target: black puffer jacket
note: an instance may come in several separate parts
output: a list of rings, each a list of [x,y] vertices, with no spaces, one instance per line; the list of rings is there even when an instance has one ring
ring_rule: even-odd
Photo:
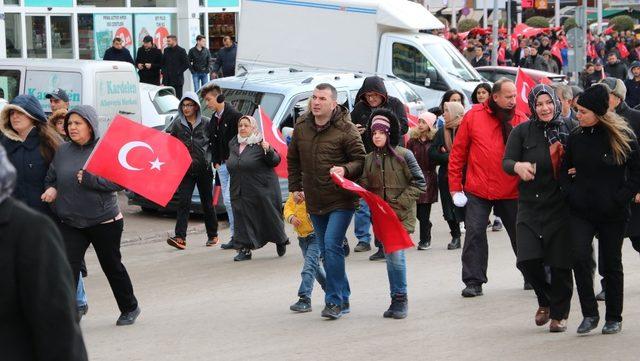
[[[383,108],[392,111],[398,119],[400,133],[393,139],[395,143],[404,146],[402,135],[406,134],[408,130],[408,121],[404,105],[399,99],[388,95],[383,79],[377,76],[366,77],[362,86],[356,96],[356,103],[351,113],[351,119],[354,124],[358,124],[367,129],[372,111],[377,108],[372,108],[368,103],[364,97],[367,92],[374,92],[383,96],[384,100],[378,108]],[[367,154],[371,151],[373,146],[371,142],[371,136],[367,130],[362,134],[362,138]]]
[[[207,170],[211,168],[212,155],[211,152],[211,128],[209,124],[209,118],[202,116],[197,95],[193,92],[186,92],[180,102],[177,115],[169,126],[166,131],[173,136],[179,139],[188,148],[192,161],[189,171],[193,174],[199,173]],[[198,107],[195,124],[191,126],[185,117],[182,108],[182,103],[188,99],[198,104]]]

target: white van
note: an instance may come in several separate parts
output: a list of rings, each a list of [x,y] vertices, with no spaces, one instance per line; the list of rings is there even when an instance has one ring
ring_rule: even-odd
[[[21,59],[0,59],[0,88],[4,94],[4,99],[9,100],[20,94],[31,94],[39,100],[46,113],[50,111],[49,101],[45,97],[47,93],[57,88],[65,90],[69,97],[71,107],[82,104],[90,105],[96,108],[99,116],[99,129],[101,133],[105,131],[109,123],[114,116],[120,114],[138,122],[142,121],[138,76],[133,66],[125,62],[96,61],[88,60]]]
[[[428,108],[438,106],[443,93],[451,88],[462,91],[468,99],[474,89],[483,79],[455,47],[444,38],[422,32],[426,30],[443,29],[444,25],[422,5],[406,0],[242,0],[238,38],[237,75],[248,69],[259,67],[290,67],[309,70],[326,69],[336,72],[345,71],[394,76],[408,82],[422,98]]]

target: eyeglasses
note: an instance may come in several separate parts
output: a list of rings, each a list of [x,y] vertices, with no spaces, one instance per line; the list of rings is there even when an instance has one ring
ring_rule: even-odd
[[[191,108],[197,106],[194,104],[185,104],[187,103],[180,105],[184,108]]]

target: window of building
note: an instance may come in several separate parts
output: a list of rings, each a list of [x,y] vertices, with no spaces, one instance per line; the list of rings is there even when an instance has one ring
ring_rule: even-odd
[[[19,0],[4,0],[4,5],[19,5]]]
[[[125,7],[126,5],[125,0],[77,0],[77,5],[80,6],[85,6],[106,7]]]
[[[78,26],[79,58],[91,60],[95,59],[95,46],[93,32],[94,31],[93,16],[92,14],[78,14]]]
[[[216,54],[219,49],[223,47],[223,40],[224,36],[230,36],[235,42],[236,36],[236,26],[235,22],[236,20],[235,13],[210,13],[208,18],[209,22],[209,47],[212,54]]]
[[[26,16],[26,32],[31,35],[27,37],[27,57],[32,58],[47,58],[47,49],[46,26],[45,16]]]
[[[175,7],[176,5],[176,0],[131,0],[131,6],[134,7]]]
[[[20,18],[20,14],[16,13],[6,13],[5,16],[5,26],[6,48],[6,54],[8,58],[21,58],[22,42],[21,25]]]
[[[60,59],[73,59],[72,27],[71,26],[71,16],[51,16],[51,27],[52,57]]]

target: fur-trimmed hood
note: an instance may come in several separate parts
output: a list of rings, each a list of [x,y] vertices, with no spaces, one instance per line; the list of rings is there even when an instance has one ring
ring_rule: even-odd
[[[15,110],[25,114],[32,119],[37,122],[45,124],[47,123],[47,119],[43,110],[38,100],[33,95],[20,95],[12,99],[10,103],[4,106],[4,107],[0,113],[0,131],[8,138],[15,141],[22,141],[17,132],[11,127],[9,115],[12,110]]]
[[[411,139],[419,139],[421,135],[421,133],[417,126],[416,127],[410,128],[409,135]],[[427,132],[427,139],[432,140],[437,132],[437,129],[434,127]]]

